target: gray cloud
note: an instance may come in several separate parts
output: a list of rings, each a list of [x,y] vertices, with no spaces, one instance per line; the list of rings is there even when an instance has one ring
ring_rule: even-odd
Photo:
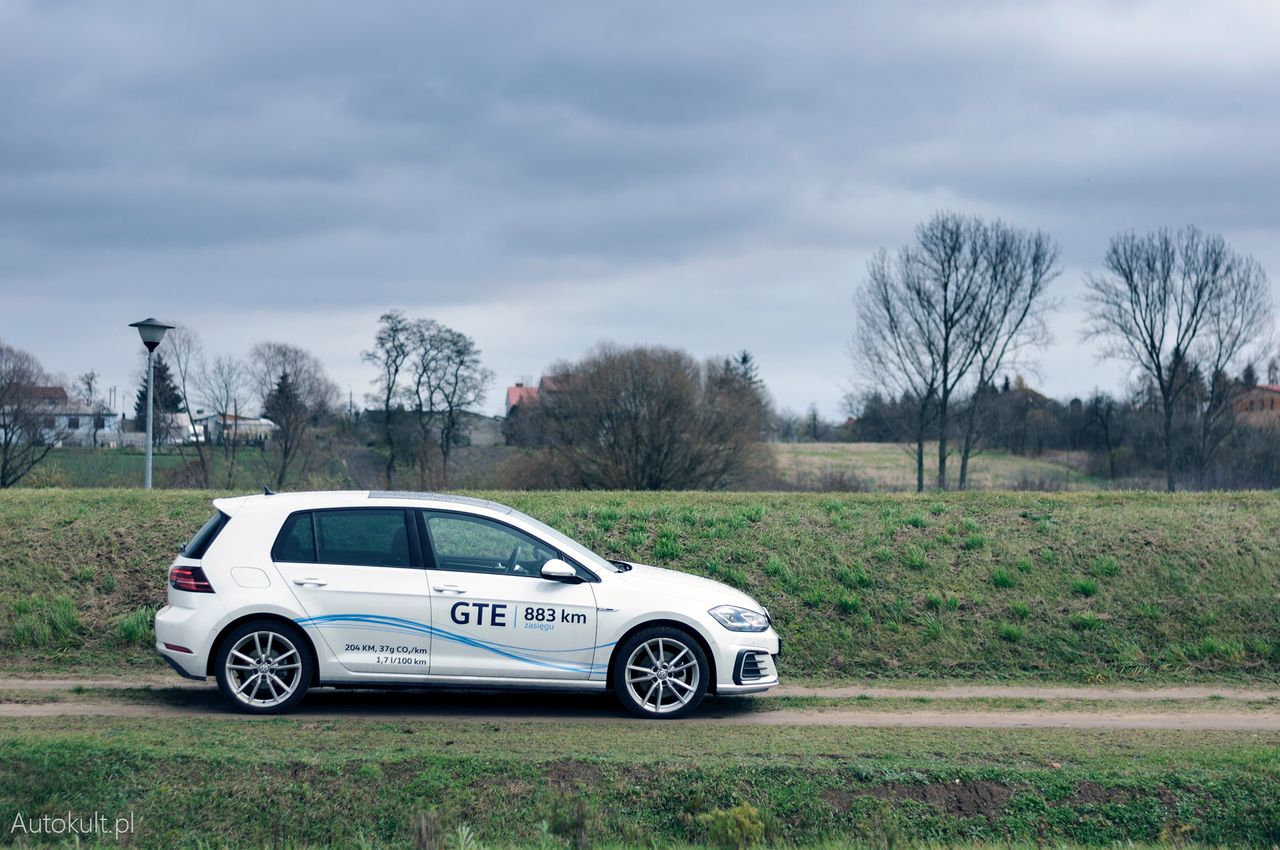
[[[692,6],[497,3],[462,7],[391,2],[365,8],[313,3],[101,6],[13,1],[0,7],[0,339],[32,349],[53,369],[73,373],[94,367],[122,386],[132,380],[134,351],[127,321],[155,312],[199,328],[210,348],[238,352],[268,333],[312,347],[357,394],[369,377],[357,359],[381,310],[397,306],[452,321],[479,340],[502,380],[578,354],[603,336],[684,346],[702,355],[752,348],[781,403],[799,409],[812,399],[833,416],[850,367],[843,352],[852,321],[851,298],[870,250],[908,240],[914,223],[945,206],[1047,229],[1061,240],[1068,269],[1057,286],[1064,305],[1040,376],[1050,393],[1078,393],[1120,377],[1079,342],[1079,283],[1115,230],[1191,222],[1222,232],[1280,276],[1276,91],[1280,89],[1280,13],[1268,2],[983,4],[719,4]]]

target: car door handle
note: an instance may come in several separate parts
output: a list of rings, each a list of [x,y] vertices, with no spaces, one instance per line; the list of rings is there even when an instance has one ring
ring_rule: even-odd
[[[431,588],[435,591],[442,593],[461,595],[467,593],[466,589],[460,586],[451,584],[449,585],[436,585]]]
[[[327,585],[327,581],[317,578],[300,578],[293,581],[294,585],[305,586],[312,586],[321,587]]]

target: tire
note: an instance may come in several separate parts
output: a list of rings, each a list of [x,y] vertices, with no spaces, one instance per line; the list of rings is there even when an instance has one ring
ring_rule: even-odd
[[[652,719],[675,719],[686,716],[698,708],[710,684],[710,665],[700,644],[688,632],[672,627],[656,626],[643,629],[625,641],[613,658],[612,680],[615,693],[626,709],[635,716]]]
[[[215,674],[220,690],[231,705],[239,711],[254,714],[277,714],[289,711],[303,698],[312,680],[314,664],[308,644],[296,628],[276,620],[256,620],[241,624],[224,636],[220,643],[215,659]]]

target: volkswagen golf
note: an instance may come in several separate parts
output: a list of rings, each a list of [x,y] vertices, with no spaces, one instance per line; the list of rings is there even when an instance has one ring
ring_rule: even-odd
[[[498,503],[449,495],[361,491],[254,495],[213,501],[216,512],[183,548],[168,572],[168,604],[155,615],[156,649],[181,675],[200,680],[212,675],[231,706],[248,713],[279,713],[294,708],[311,686],[440,686],[612,690],[629,711],[641,717],[678,718],[693,711],[708,692],[725,695],[764,691],[778,683],[775,660],[781,646],[767,609],[741,591],[711,580],[656,567],[606,559],[540,521]]]

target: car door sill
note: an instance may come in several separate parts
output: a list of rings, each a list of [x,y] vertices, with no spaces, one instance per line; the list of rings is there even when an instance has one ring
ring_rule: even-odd
[[[604,680],[589,680],[575,679],[571,680],[454,676],[417,676],[398,674],[361,674],[358,678],[322,681],[319,687],[331,687],[380,688],[445,687],[481,690],[492,689],[537,689],[595,691],[608,689]]]

